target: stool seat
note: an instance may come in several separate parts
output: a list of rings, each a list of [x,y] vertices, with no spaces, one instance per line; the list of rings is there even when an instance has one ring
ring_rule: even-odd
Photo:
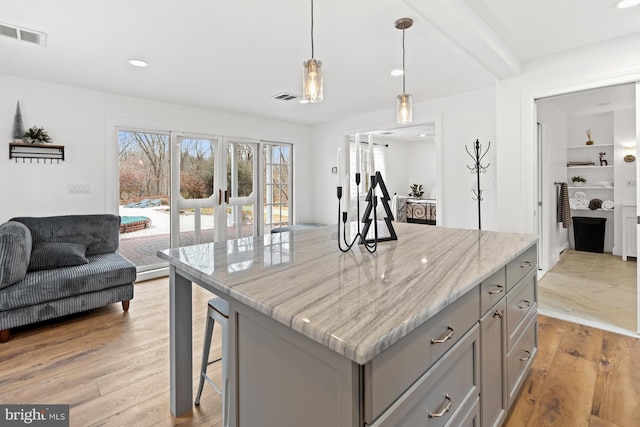
[[[229,306],[227,301],[221,298],[217,297],[209,300],[208,305],[207,320],[205,332],[199,385],[194,404],[199,405],[203,387],[205,382],[209,383],[220,396],[221,394],[223,403],[222,413],[223,427],[228,427],[228,420],[229,400],[226,391],[228,387],[229,378],[228,369],[228,339],[229,341],[228,332]],[[221,333],[221,357],[210,361],[209,356],[211,341],[213,336],[214,326],[216,322],[220,325]],[[222,367],[222,382],[221,386],[216,385],[213,381],[207,374],[207,366],[221,361]]]
[[[228,319],[229,317],[229,309],[228,302],[222,298],[216,297],[217,298],[213,298],[208,301],[208,305],[215,310],[221,315]]]

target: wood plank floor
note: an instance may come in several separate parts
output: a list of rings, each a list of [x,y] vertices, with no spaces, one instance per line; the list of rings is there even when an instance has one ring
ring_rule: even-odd
[[[532,371],[512,409],[505,425],[509,427],[532,426],[554,426],[627,427],[640,426],[640,340],[625,336],[547,317],[539,316],[539,353],[533,365]]]
[[[0,403],[71,404],[70,423],[73,427],[105,426],[221,426],[221,399],[207,384],[200,404],[187,417],[173,418],[169,411],[168,282],[166,278],[135,284],[135,297],[127,314],[116,304],[42,325],[15,330],[9,343],[0,345]],[[640,426],[640,340],[541,316],[538,324],[540,349],[531,373],[505,425],[510,427],[519,426]],[[193,360],[194,394],[197,386],[208,293],[194,286],[193,295]],[[212,346],[212,355],[220,353],[219,336],[215,336]],[[213,366],[214,379],[219,377],[219,367]]]

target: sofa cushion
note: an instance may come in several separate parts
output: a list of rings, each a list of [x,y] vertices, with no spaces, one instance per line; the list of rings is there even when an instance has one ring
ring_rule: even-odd
[[[30,259],[32,244],[31,234],[28,228],[19,222],[10,221],[0,225],[0,289],[11,285],[23,279],[26,274]]]
[[[74,215],[43,217],[21,217],[13,218],[12,221],[19,221],[28,227],[31,233],[34,246],[44,242],[51,243],[76,243],[86,246],[86,256],[89,256],[117,251],[119,246],[119,236],[120,216],[108,214],[93,214],[91,215]]]
[[[89,262],[85,256],[86,248],[83,244],[69,243],[41,243],[33,246],[31,257],[28,268],[29,271],[39,270],[64,267],[81,265]]]
[[[22,280],[7,288],[0,290],[0,311],[14,309],[78,295],[102,290],[133,283],[136,278],[136,267],[117,252],[88,256],[89,263],[76,266],[34,271],[29,271]]]

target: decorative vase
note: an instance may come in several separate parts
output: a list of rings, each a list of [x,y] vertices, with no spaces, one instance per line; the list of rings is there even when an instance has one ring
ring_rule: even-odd
[[[586,145],[593,145],[594,143],[594,141],[592,140],[588,140],[587,142],[586,140]]]
[[[581,187],[583,186],[583,182],[577,181],[575,183],[574,181],[574,186],[577,187]]]

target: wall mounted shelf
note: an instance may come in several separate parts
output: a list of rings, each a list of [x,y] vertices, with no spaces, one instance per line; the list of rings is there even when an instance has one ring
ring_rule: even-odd
[[[11,142],[9,145],[9,159],[15,159],[16,163],[21,158],[24,164],[28,159],[31,164],[35,160],[39,163],[41,159],[45,163],[49,160],[52,164],[55,159],[58,163],[65,160],[64,145],[40,144],[35,144],[19,142]]]

